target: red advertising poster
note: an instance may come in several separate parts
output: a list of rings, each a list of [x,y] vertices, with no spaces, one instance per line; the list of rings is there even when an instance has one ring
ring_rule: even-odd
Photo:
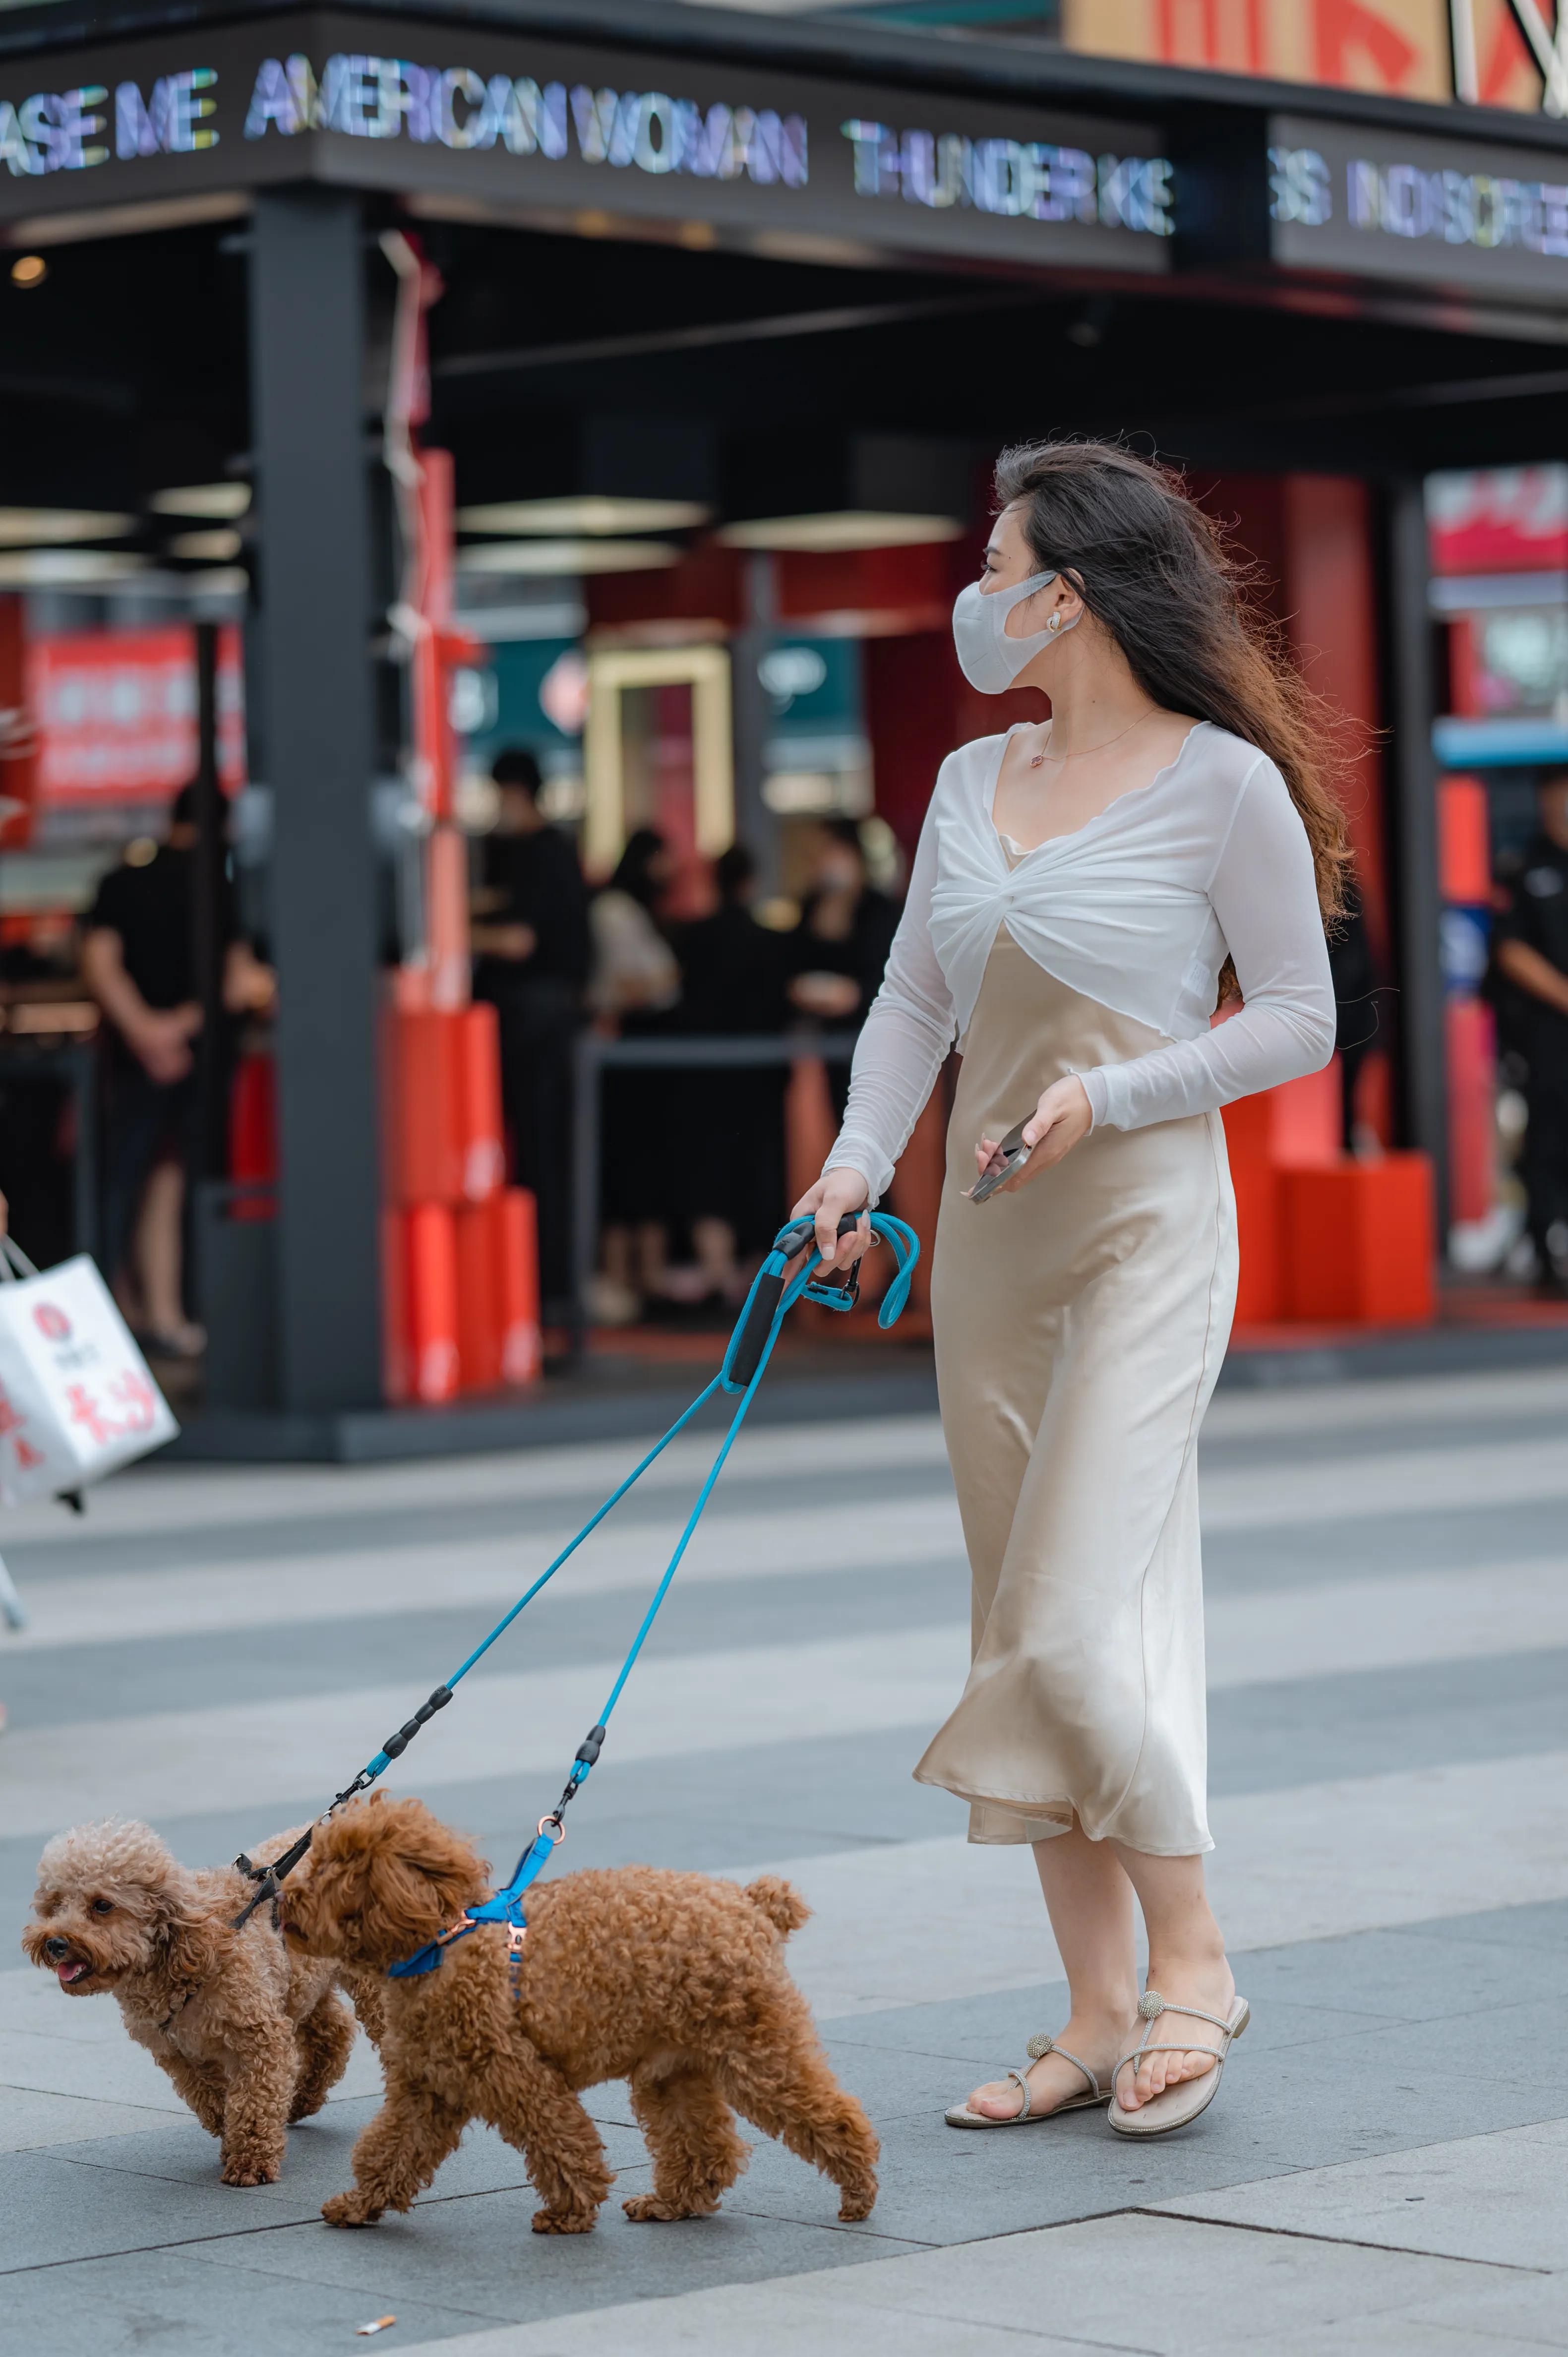
[[[40,635],[27,648],[28,705],[38,732],[38,802],[46,808],[166,802],[194,775],[197,764],[197,687],[193,633],[187,626]],[[244,782],[244,717],[239,631],[231,626],[220,633],[217,682],[219,767],[222,786],[231,792]]]
[[[1561,569],[1568,565],[1568,465],[1546,464],[1531,467],[1444,473],[1427,478],[1426,499],[1433,572],[1448,576]]]

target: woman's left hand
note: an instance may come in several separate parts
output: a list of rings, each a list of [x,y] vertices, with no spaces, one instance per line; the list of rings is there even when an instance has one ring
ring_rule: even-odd
[[[1022,1131],[1027,1157],[997,1192],[1003,1194],[1015,1192],[1040,1172],[1059,1163],[1092,1127],[1092,1113],[1087,1092],[1080,1078],[1070,1074],[1049,1086],[1040,1096],[1034,1114]],[[1000,1141],[983,1136],[975,1147],[979,1177],[983,1177],[999,1156]]]

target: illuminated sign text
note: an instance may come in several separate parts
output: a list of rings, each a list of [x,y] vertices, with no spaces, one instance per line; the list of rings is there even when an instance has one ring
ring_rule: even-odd
[[[243,129],[247,139],[261,139],[272,129],[287,137],[317,128],[371,140],[400,138],[465,151],[500,146],[513,155],[563,160],[575,150],[580,160],[661,176],[670,172],[800,188],[808,181],[808,131],[803,116],[717,102],[706,107],[658,91],[627,91],[494,73],[487,78],[469,67],[436,69],[393,58],[344,52],[328,58],[318,82],[306,56],[264,59],[257,74]]]
[[[1048,221],[1095,224],[1163,236],[1173,231],[1171,164],[1164,158],[1094,156],[1080,148],[1002,137],[974,139],[960,134],[936,135],[928,130],[898,131],[882,123],[855,118],[842,124],[843,135],[852,143],[855,195],[897,198],[934,210],[970,206],[995,215]]]

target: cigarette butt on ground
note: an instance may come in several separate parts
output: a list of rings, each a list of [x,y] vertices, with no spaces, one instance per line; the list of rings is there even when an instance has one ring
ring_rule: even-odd
[[[388,2314],[356,2328],[356,2337],[376,2334],[396,2323],[396,2315]]]

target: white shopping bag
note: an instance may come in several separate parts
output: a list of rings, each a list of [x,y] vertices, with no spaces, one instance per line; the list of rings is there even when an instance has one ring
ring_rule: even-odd
[[[91,1258],[81,1254],[40,1275],[8,1238],[0,1238],[0,1499],[8,1504],[81,1489],[175,1437],[179,1428]]]

